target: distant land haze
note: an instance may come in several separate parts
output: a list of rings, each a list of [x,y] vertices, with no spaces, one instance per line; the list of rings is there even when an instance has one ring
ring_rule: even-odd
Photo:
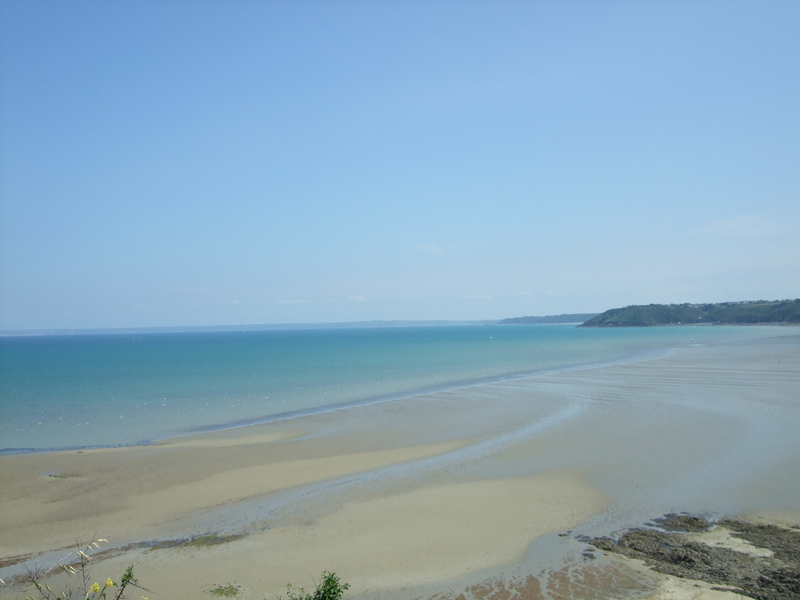
[[[0,336],[53,335],[98,335],[107,334],[192,333],[225,332],[248,331],[279,331],[301,329],[342,329],[420,327],[487,325],[497,324],[497,319],[491,320],[471,320],[467,321],[449,320],[385,320],[333,322],[266,324],[250,324],[191,326],[128,327],[104,328],[19,330],[8,330],[0,332]]]
[[[755,324],[778,323],[800,323],[800,299],[768,301],[763,300],[717,303],[693,304],[688,303],[665,305],[661,304],[635,305],[611,309],[584,322],[580,327],[640,327],[664,325],[701,324]]]
[[[0,331],[0,336],[14,336],[47,335],[51,336],[68,335],[138,334],[191,333],[215,332],[256,331],[276,331],[302,329],[340,329],[373,328],[428,327],[441,327],[510,324],[558,324],[583,323],[601,313],[581,313],[540,316],[529,316],[509,318],[501,320],[494,319],[478,320],[382,320],[338,322],[267,324],[238,324],[234,325],[137,327],[54,329],[28,330],[12,330]]]
[[[580,313],[576,314],[565,314],[545,316],[531,316],[517,317],[504,319],[498,322],[499,325],[513,324],[552,324],[575,323],[583,323],[600,314],[598,313]]]

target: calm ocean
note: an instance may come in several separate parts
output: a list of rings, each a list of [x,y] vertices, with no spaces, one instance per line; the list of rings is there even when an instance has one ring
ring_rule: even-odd
[[[684,345],[714,343],[780,334],[775,327],[683,327],[612,329],[579,329],[572,325],[403,327],[192,333],[167,333],[9,337],[0,337],[0,452],[137,444],[194,432],[260,422],[345,405],[384,400],[526,374],[608,362],[639,360]]]

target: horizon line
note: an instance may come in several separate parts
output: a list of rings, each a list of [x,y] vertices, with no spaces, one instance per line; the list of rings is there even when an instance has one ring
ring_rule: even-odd
[[[91,335],[139,333],[164,333],[273,330],[353,328],[420,326],[464,326],[497,324],[510,318],[458,320],[438,319],[378,319],[359,321],[278,323],[217,325],[182,325],[76,328],[53,328],[6,330],[0,330],[0,337],[13,337],[59,335]],[[536,318],[582,315],[588,313],[560,313],[562,314],[515,317],[511,318]]]
[[[331,322],[311,322],[215,325],[175,325],[153,326],[109,327],[79,328],[50,328],[15,330],[0,330],[0,337],[47,335],[92,335],[134,333],[204,332],[223,331],[248,331],[294,329],[334,328],[339,327],[347,328],[414,325],[425,326],[450,325],[474,325],[499,323],[502,319],[457,320],[432,319],[426,320],[396,320],[374,320]]]

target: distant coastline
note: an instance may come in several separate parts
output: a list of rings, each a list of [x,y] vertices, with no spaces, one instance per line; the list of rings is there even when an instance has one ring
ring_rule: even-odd
[[[599,313],[581,313],[577,314],[565,314],[545,316],[529,316],[510,318],[500,320],[497,324],[503,325],[512,324],[516,325],[521,324],[556,324],[579,323],[583,323],[599,315]]]
[[[723,325],[786,324],[800,324],[800,299],[777,301],[750,301],[696,304],[663,304],[635,305],[611,309],[584,322],[580,327],[647,327],[651,326],[712,324]]]
[[[333,329],[470,326],[503,325],[575,324],[581,327],[641,327],[675,325],[756,325],[800,324],[800,299],[767,301],[763,300],[714,303],[697,303],[633,305],[607,310],[601,313],[569,313],[553,315],[512,317],[503,319],[465,320],[389,320],[301,323],[140,327],[38,329],[0,331],[0,337],[97,335],[122,335],[270,331]]]

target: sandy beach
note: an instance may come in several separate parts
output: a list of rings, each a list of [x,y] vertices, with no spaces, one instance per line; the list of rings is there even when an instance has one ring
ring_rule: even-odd
[[[12,582],[24,559],[42,564],[59,559],[76,540],[107,537],[111,551],[93,566],[99,577],[116,577],[130,563],[150,598],[209,598],[214,585],[238,586],[240,598],[276,598],[288,584],[310,588],[323,570],[334,571],[350,584],[352,598],[546,598],[567,597],[734,598],[734,593],[684,586],[619,557],[596,552],[589,558],[584,536],[609,536],[671,512],[689,512],[714,520],[736,516],[794,526],[800,524],[800,333],[779,337],[684,348],[654,360],[542,375],[172,440],[151,446],[0,456],[0,576],[11,584],[0,588],[0,598],[20,598],[26,591]]]

